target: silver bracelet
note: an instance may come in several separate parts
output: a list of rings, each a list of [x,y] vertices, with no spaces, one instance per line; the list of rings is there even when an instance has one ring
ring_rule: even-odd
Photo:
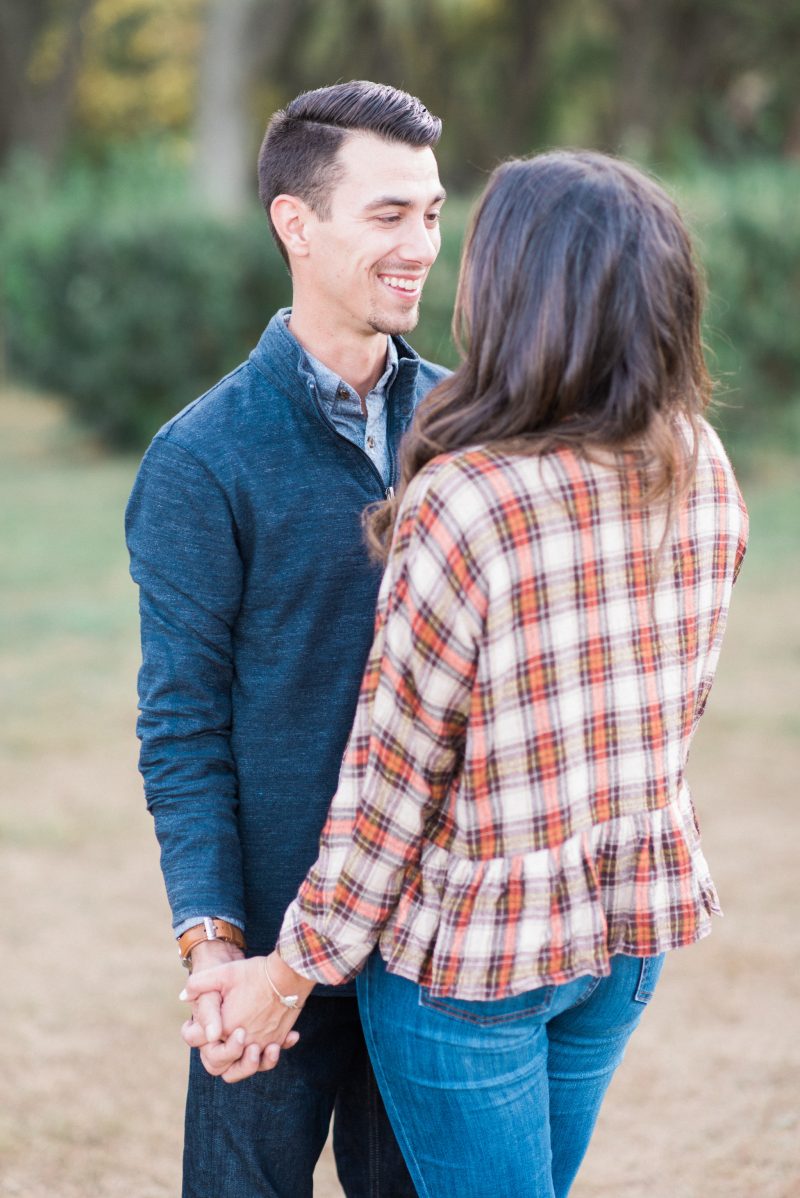
[[[267,958],[264,958],[264,971],[268,982],[273,992],[283,1006],[292,1010],[301,1010],[304,1005],[300,1002],[300,998],[298,994],[284,995],[280,993],[274,984],[270,976],[267,966]]]

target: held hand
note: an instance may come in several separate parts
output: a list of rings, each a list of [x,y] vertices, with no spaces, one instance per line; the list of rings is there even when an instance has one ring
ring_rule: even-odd
[[[202,1062],[207,1071],[213,1075],[222,1074],[244,1055],[247,1038],[245,1028],[238,1028],[225,1040],[219,1039],[209,1042],[201,1025],[190,1017],[182,1026],[181,1031],[182,1040],[191,1048],[199,1049]],[[269,1044],[264,1051],[267,1055],[260,1054],[265,1063],[274,1057],[273,1063],[277,1063],[280,1048],[287,1049],[294,1047],[301,1037],[296,1030],[291,1030],[281,1046]],[[203,997],[214,998],[221,1005],[219,992],[215,991]]]
[[[195,1035],[200,1037],[197,1043],[192,1042],[192,1046],[217,1042],[222,1038],[221,997],[218,991],[208,990],[199,995],[198,999],[192,1004],[192,1021],[196,1024]],[[191,955],[193,975],[213,967],[244,958],[241,950],[228,942],[220,940],[202,941],[194,947]]]
[[[214,992],[221,998],[222,1035],[230,1038],[226,1045],[211,1045],[203,1049],[203,1059],[207,1069],[227,1081],[237,1081],[258,1071],[272,1069],[277,1062],[281,1045],[290,1046],[287,1037],[299,1013],[281,1003],[271,986],[264,968],[269,967],[269,976],[282,995],[296,994],[301,1006],[315,984],[295,973],[274,953],[267,959],[259,957],[236,961],[192,974],[181,997],[196,1004],[202,995]],[[195,1042],[186,1028],[184,1038],[191,1043]],[[239,1033],[246,1028],[245,1042]]]
[[[231,1038],[226,1046],[222,1039],[221,996],[218,991],[210,990],[201,994],[192,1005],[192,1015],[184,1024],[181,1030],[182,1037],[189,1046],[200,1048],[204,1066],[211,1071],[228,1068],[244,1052],[245,1040],[244,1035],[237,1039]],[[242,959],[242,951],[230,943],[220,940],[201,942],[194,947],[191,955],[193,971],[197,973],[231,961]]]
[[[210,990],[201,994],[192,1005],[192,1016],[182,1025],[181,1034],[187,1046],[199,1049],[202,1062],[207,1071],[215,1075],[223,1073],[243,1056],[247,1039],[243,1028],[237,1029],[226,1039],[222,1038],[221,993],[217,990]],[[243,959],[242,951],[224,940],[200,942],[192,951],[193,974],[197,974],[221,964]],[[295,1040],[285,1043],[284,1047],[292,1047],[299,1037],[294,1033]]]

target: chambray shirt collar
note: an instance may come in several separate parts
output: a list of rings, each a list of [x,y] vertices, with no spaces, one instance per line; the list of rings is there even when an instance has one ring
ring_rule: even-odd
[[[309,410],[319,412],[321,406],[313,401],[309,383],[316,383],[305,354],[295,337],[288,331],[287,322],[291,315],[291,308],[285,307],[275,313],[250,355],[251,363],[271,384],[300,402],[309,404]],[[397,375],[390,387],[393,436],[398,438],[404,434],[413,416],[417,395],[417,383],[421,362],[420,357],[402,336],[397,335],[389,339],[397,355]]]
[[[285,309],[280,312],[287,331],[299,347],[307,365],[316,381],[320,400],[330,415],[350,415],[356,410],[360,415],[362,411],[360,398],[354,389],[333,371],[303,348],[288,328],[291,310]],[[387,354],[384,372],[367,397],[367,404],[371,407],[370,400],[375,399],[374,409],[376,416],[385,403],[389,391],[397,375],[399,362],[398,351],[391,335],[387,340]]]
[[[384,370],[380,378],[362,401],[356,390],[327,366],[301,347],[304,366],[311,374],[321,408],[339,433],[365,452],[373,464],[386,487],[391,486],[393,473],[392,456],[389,444],[388,409],[388,396],[399,369],[399,355],[393,340],[390,336],[387,340],[387,352]],[[284,330],[298,344],[288,328],[288,316]]]
[[[362,410],[360,398],[354,389],[322,363],[307,353],[307,360],[315,376],[323,403],[330,404],[333,413],[350,413],[355,407],[360,413]],[[392,338],[388,336],[386,363],[383,374],[370,391],[365,400],[365,407],[377,416],[385,404],[387,396],[398,371],[398,354]]]

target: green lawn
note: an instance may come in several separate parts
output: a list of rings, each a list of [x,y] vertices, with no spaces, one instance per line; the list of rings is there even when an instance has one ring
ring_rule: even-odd
[[[8,704],[1,733],[6,753],[41,751],[43,747],[84,742],[130,711],[130,695],[126,693],[136,626],[135,592],[128,577],[122,525],[124,506],[135,469],[134,460],[101,456],[65,422],[56,405],[8,390],[0,395],[0,585],[4,594],[0,622],[0,676]]]

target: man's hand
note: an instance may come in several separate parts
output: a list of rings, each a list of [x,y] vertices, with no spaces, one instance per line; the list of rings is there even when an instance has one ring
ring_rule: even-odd
[[[200,1052],[201,1061],[208,1072],[214,1075],[221,1075],[244,1056],[247,1037],[245,1028],[238,1028],[226,1039],[220,1039],[209,1043],[201,1024],[190,1018],[181,1026],[181,1035],[185,1043],[191,1048],[197,1048]],[[259,1068],[270,1068],[278,1061],[281,1048],[288,1049],[294,1047],[301,1037],[297,1031],[292,1030],[287,1035],[282,1046],[271,1044],[261,1052],[257,1046],[250,1046],[250,1056],[254,1064]],[[216,996],[219,1004],[219,992],[210,992]]]
[[[181,1033],[184,1040],[189,1046],[198,1048],[204,1065],[209,1072],[216,1073],[231,1066],[244,1052],[246,1038],[243,1029],[238,1029],[237,1034],[224,1041],[222,1031],[221,998],[219,991],[211,989],[201,993],[192,1004],[192,1016],[182,1025]],[[242,951],[227,941],[219,940],[209,940],[198,943],[193,949],[191,955],[193,975],[243,958]]]
[[[219,1041],[222,1037],[221,998],[218,991],[209,990],[200,994],[196,1001],[192,1003],[192,1019],[202,1031],[205,1044]],[[217,939],[202,941],[193,948],[191,955],[192,971],[193,975],[201,971],[244,958],[241,950],[229,942]]]
[[[265,969],[267,963],[272,981],[282,994],[296,994],[302,1004],[313,989],[314,983],[295,973],[274,953],[268,958],[254,957],[192,972],[182,997],[196,1006],[204,995],[213,994],[221,1015],[221,1035],[226,1042],[216,1041],[201,1049],[202,1061],[209,1072],[231,1082],[240,1080],[257,1072],[273,1068],[277,1062],[281,1046],[290,1047],[297,1039],[297,1034],[290,1031],[300,1011],[288,1008],[281,1003],[269,983]],[[192,1024],[184,1025],[184,1040],[198,1047]]]

